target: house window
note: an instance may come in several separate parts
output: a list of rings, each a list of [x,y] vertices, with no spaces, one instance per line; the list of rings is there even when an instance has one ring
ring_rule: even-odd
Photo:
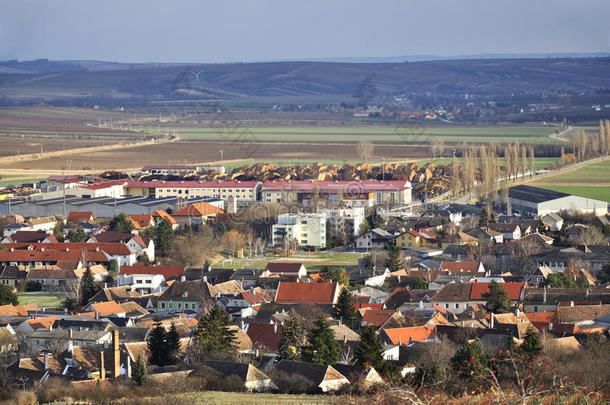
[[[456,303],[455,305],[455,309],[459,309],[459,303]]]
[[[534,307],[534,312],[538,312],[538,307],[536,304]]]
[[[196,304],[194,303],[191,304],[191,309],[196,309]]]
[[[146,280],[146,284],[152,284],[152,280]]]
[[[161,303],[161,308],[164,309],[165,309],[165,303]]]
[[[449,304],[447,304],[449,303],[445,304],[445,308],[448,309],[449,309]]]
[[[173,303],[169,302],[171,303],[168,303],[168,308],[171,308],[169,309],[173,308]]]
[[[177,308],[179,308],[179,310],[182,306],[181,302],[180,304],[179,302],[177,305]]]

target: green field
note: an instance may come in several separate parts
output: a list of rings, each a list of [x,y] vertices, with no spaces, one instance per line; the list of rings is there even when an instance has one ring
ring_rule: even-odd
[[[547,189],[610,202],[610,158],[603,161],[593,163],[577,169],[539,179],[531,183],[531,185]]]
[[[278,256],[259,256],[251,258],[246,257],[242,259],[232,259],[228,258],[220,261],[211,266],[214,268],[227,268],[231,269],[244,268],[252,268],[261,269],[265,268],[268,262],[282,261],[285,262],[303,262],[308,271],[313,272],[319,271],[325,266],[356,266],[359,258],[364,256],[360,253],[341,253],[325,252],[313,253],[301,252],[290,257]]]
[[[224,134],[236,137],[242,134],[252,135],[259,140],[278,141],[356,141],[360,140],[428,142],[435,138],[439,138],[447,142],[457,143],[466,142],[511,142],[518,140],[522,143],[557,143],[558,141],[547,137],[554,132],[554,127],[529,126],[397,126],[329,126],[291,127],[254,127],[234,128],[230,133],[222,128],[200,127],[178,127],[177,132],[180,137],[186,139],[201,139],[206,140],[221,139]]]
[[[57,294],[52,294],[48,292],[44,292],[24,292],[18,294],[19,302],[20,305],[31,304],[33,303],[38,305],[41,308],[45,308],[49,309],[56,308],[61,308],[63,299],[64,297]]]

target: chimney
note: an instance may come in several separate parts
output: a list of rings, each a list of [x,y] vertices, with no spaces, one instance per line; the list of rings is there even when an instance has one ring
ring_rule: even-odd
[[[544,286],[543,299],[543,304],[546,304],[547,298],[546,286]]]
[[[421,309],[425,308],[424,307],[423,301],[421,299],[418,304],[418,308]]]
[[[131,360],[130,356],[127,356],[127,377],[130,378],[131,378]]]
[[[590,293],[590,291],[588,287],[586,290],[586,296],[588,297]]]
[[[490,328],[493,329],[494,327],[494,315],[492,312],[490,315]]]
[[[49,354],[50,353],[46,352],[44,354],[44,370],[48,370],[50,368],[49,363]]]
[[[402,337],[403,336],[399,335],[398,345],[400,346],[402,343]]]
[[[277,324],[272,325],[274,326],[274,334],[277,334]]]
[[[100,380],[104,380],[105,379],[104,356],[104,351],[100,351]]]
[[[206,283],[208,282],[207,276],[204,276],[203,278],[203,282]]]
[[[347,334],[344,335],[343,344],[346,345],[347,343]]]
[[[186,276],[182,275],[180,278],[181,283],[182,282],[185,282],[186,280]],[[206,281],[205,278],[204,276],[204,281]]]
[[[120,362],[119,339],[119,331],[120,330],[116,329],[113,332],[113,339],[112,337],[113,345],[113,360],[114,364],[113,377],[116,378],[120,376]]]
[[[553,323],[551,322],[549,322],[548,326],[548,330],[551,331],[553,330]]]
[[[519,317],[520,317],[520,309],[518,308],[516,308],[515,313],[516,316]]]
[[[570,307],[574,307],[574,301],[570,301]]]

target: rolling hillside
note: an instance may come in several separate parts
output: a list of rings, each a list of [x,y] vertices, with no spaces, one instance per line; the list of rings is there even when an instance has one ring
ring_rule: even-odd
[[[119,64],[89,61],[68,62],[64,61],[14,62],[0,63],[0,105],[39,102],[62,104],[89,102],[96,103],[148,103],[155,100],[206,99],[228,98],[245,100],[256,97],[302,97],[322,101],[328,98],[355,101],[354,95],[390,96],[404,94],[427,92],[450,95],[470,94],[485,95],[555,94],[559,92],[594,94],[603,89],[610,89],[610,58],[560,58],[554,59],[505,59],[451,60],[399,63],[272,62],[264,63],[186,65],[146,64]]]

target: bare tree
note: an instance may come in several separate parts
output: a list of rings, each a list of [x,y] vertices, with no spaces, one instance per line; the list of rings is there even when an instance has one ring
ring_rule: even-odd
[[[581,232],[577,240],[579,244],[586,246],[586,247],[591,246],[601,245],[603,243],[604,237],[603,233],[596,227],[588,227]]]
[[[369,160],[371,156],[374,152],[374,145],[372,142],[364,140],[360,140],[357,144],[357,152],[361,159],[365,162]]]
[[[242,234],[236,230],[229,230],[223,234],[220,241],[221,245],[226,251],[230,253],[231,257],[238,255],[239,251],[243,249],[246,244],[246,239],[243,234]]]

